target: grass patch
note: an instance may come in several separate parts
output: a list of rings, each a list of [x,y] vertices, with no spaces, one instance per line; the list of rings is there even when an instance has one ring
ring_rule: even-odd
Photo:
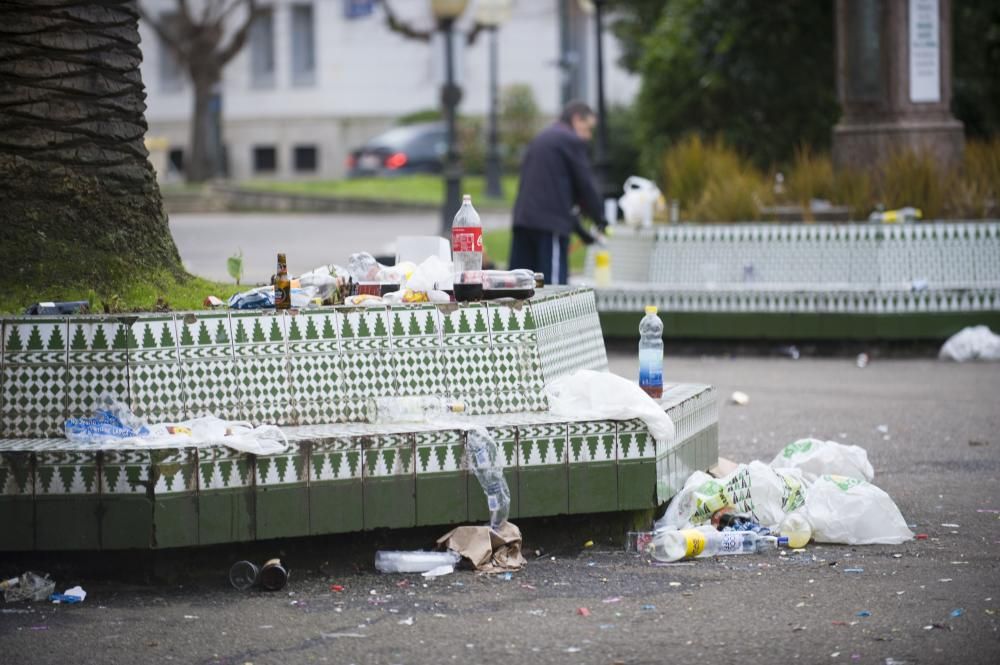
[[[112,312],[141,311],[154,311],[165,306],[172,310],[204,310],[203,303],[206,296],[214,295],[225,301],[232,295],[250,287],[210,281],[195,276],[181,281],[165,274],[133,282],[119,289],[99,290],[80,286],[64,287],[35,288],[29,285],[12,287],[8,286],[0,298],[0,314],[22,314],[26,307],[37,302],[86,300],[90,303],[92,313],[104,313],[106,305]]]
[[[300,181],[255,180],[242,183],[245,188],[287,193],[349,198],[388,200],[419,204],[437,205],[442,202],[444,195],[444,181],[439,175],[409,175],[389,178],[363,178],[334,180]],[[518,177],[510,175],[503,178],[503,199],[487,198],[484,193],[485,183],[483,176],[467,176],[462,179],[462,192],[470,194],[478,208],[511,208],[517,193]]]
[[[485,257],[494,262],[498,268],[508,268],[512,233],[509,228],[494,230],[484,231],[483,235],[484,251]],[[583,271],[586,254],[586,247],[578,237],[572,236],[570,244],[569,266],[571,273],[579,273]]]

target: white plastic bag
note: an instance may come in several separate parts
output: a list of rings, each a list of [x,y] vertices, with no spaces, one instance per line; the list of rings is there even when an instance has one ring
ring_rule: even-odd
[[[623,212],[624,221],[628,225],[650,227],[652,223],[654,209],[660,201],[661,193],[658,187],[650,180],[636,176],[631,176],[624,183],[624,195],[620,197],[618,202]]]
[[[899,510],[887,493],[866,481],[835,475],[822,475],[809,488],[804,512],[813,532],[815,542],[838,543],[853,545],[876,544],[897,544],[910,540],[913,536]]]
[[[687,528],[709,522],[714,513],[725,507],[732,507],[736,514],[747,516],[759,524],[775,530],[786,514],[798,508],[804,502],[805,483],[798,469],[775,469],[759,461],[754,461],[748,464],[741,464],[731,473],[720,479],[716,479],[703,472],[696,472],[689,477],[683,489],[671,502],[665,514],[655,525],[657,530],[666,528],[677,529]]]
[[[451,261],[444,261],[437,256],[430,256],[419,264],[412,272],[405,284],[405,288],[418,292],[429,292],[439,289],[448,289],[452,288],[453,270]]]
[[[675,425],[659,404],[642,390],[636,383],[609,372],[601,372],[590,370],[580,370],[560,378],[544,386],[551,413],[572,418],[584,417],[595,420],[607,419],[618,420],[641,419],[657,442],[663,445],[668,444],[675,436]]]
[[[872,466],[868,460],[866,451],[858,446],[841,444],[833,441],[826,441],[810,438],[805,438],[786,445],[770,463],[771,468],[796,468],[802,471],[803,477],[811,483],[819,476],[825,474],[834,474],[869,481],[873,481],[874,473]]]
[[[953,360],[959,362],[971,360],[1000,360],[1000,335],[996,335],[985,325],[965,328],[948,339],[940,349],[939,358],[943,360]]]

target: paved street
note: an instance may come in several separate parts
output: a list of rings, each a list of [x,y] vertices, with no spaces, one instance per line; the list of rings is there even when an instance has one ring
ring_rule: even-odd
[[[364,250],[377,255],[395,253],[394,240],[399,235],[434,235],[439,229],[440,219],[436,213],[413,212],[393,214],[338,214],[262,213],[178,213],[169,215],[170,228],[185,266],[192,274],[218,281],[232,281],[226,270],[226,258],[242,250],[244,258],[244,282],[250,284],[266,282],[274,271],[275,251],[283,251],[287,254],[290,272],[297,274],[324,264],[335,263],[346,267],[350,254]],[[485,229],[504,228],[510,224],[509,215],[504,213],[482,213],[481,218]]]
[[[376,575],[371,562],[374,549],[425,547],[445,529],[395,532],[212,548],[196,555],[171,553],[154,558],[157,583],[146,583],[134,566],[68,554],[44,561],[64,588],[79,583],[90,593],[82,606],[22,605],[0,607],[0,662],[7,663],[330,663],[795,663],[1000,663],[1000,412],[1000,366],[957,365],[928,360],[878,360],[859,370],[851,359],[779,359],[672,356],[668,348],[667,380],[713,382],[723,397],[738,389],[750,394],[749,406],[721,405],[720,446],[722,455],[738,461],[770,459],[783,444],[807,434],[861,445],[869,451],[878,484],[895,499],[914,531],[930,537],[897,546],[809,546],[804,553],[720,558],[657,568],[610,545],[604,521],[585,518],[522,521],[529,565],[509,581],[461,572],[429,582],[414,576]],[[264,558],[280,553],[294,570],[288,589],[277,593],[233,591],[224,579],[229,564],[238,557]],[[612,353],[613,370],[632,376],[636,364],[630,351]],[[589,538],[597,541],[594,549],[581,548]]]

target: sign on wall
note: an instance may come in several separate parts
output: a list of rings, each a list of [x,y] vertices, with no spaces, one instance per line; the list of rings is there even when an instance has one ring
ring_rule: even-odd
[[[941,102],[940,67],[940,17],[938,0],[909,0],[909,59],[910,101],[916,103]]]

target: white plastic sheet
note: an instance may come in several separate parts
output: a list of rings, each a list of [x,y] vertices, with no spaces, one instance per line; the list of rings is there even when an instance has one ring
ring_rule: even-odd
[[[770,463],[771,468],[796,468],[802,471],[804,478],[811,482],[822,474],[834,474],[871,482],[874,477],[874,471],[863,448],[855,445],[845,445],[838,442],[807,438],[786,445]]]
[[[966,328],[948,339],[941,348],[939,354],[940,359],[961,362],[972,360],[1000,360],[1000,335],[995,335],[985,324]]]
[[[596,420],[604,419],[617,420],[641,419],[659,444],[667,444],[676,436],[673,422],[658,403],[648,395],[634,382],[609,372],[601,372],[590,370],[579,370],[574,373],[555,380],[544,387],[551,413],[571,418],[585,417]]]
[[[818,542],[858,545],[873,544],[897,544],[910,540],[913,536],[898,508],[886,492],[866,481],[835,475],[822,475],[814,482],[808,491],[804,514],[813,530],[813,538]]]

